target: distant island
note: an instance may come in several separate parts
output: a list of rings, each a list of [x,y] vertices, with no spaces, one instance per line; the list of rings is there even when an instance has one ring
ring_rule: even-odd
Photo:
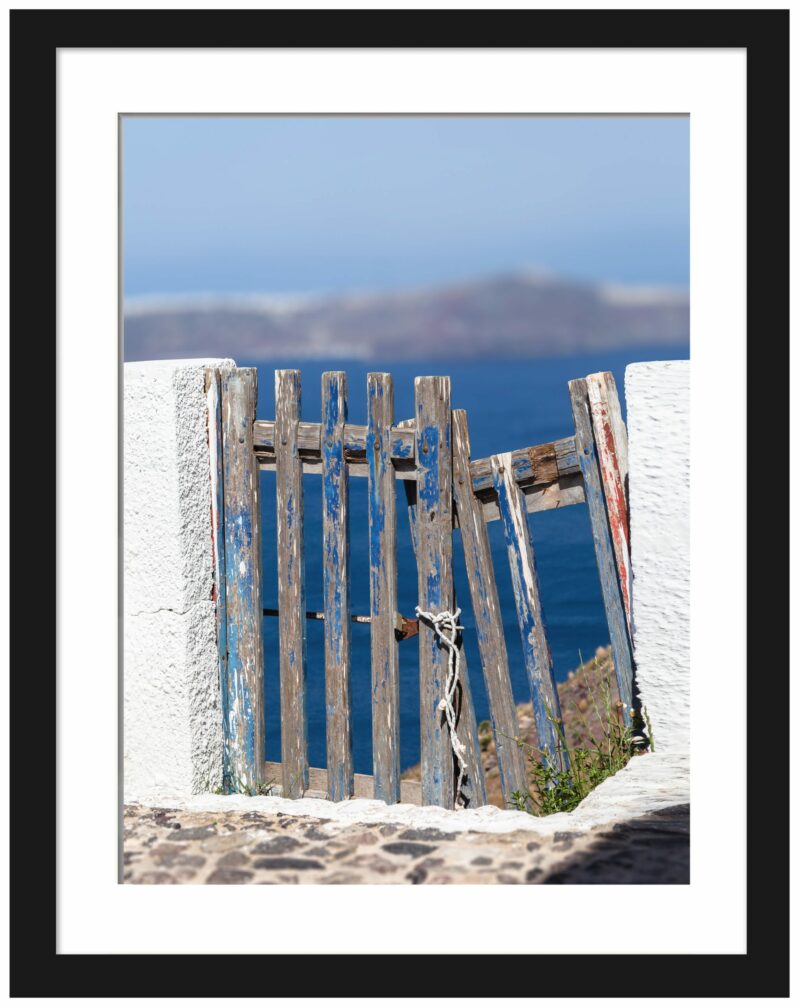
[[[591,285],[534,274],[522,273],[430,288],[386,293],[285,297],[264,296],[156,298],[127,300],[124,321],[124,355],[126,360],[212,356],[227,356],[252,362],[277,358],[318,359],[405,360],[486,357],[516,359],[566,355],[633,346],[677,345],[689,341],[689,296],[686,290],[650,287]]]

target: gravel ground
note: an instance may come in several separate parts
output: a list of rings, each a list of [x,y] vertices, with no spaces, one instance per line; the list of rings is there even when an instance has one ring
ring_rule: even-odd
[[[685,884],[689,883],[689,808],[685,803],[584,833],[559,832],[545,837],[521,831],[499,834],[471,831],[457,833],[386,823],[351,823],[278,813],[230,811],[218,812],[155,808],[132,804],[124,807],[123,882],[134,884]]]

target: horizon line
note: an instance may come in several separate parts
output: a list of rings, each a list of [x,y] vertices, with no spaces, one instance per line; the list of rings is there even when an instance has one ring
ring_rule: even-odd
[[[623,282],[575,278],[543,268],[532,267],[515,270],[477,274],[463,279],[394,287],[354,288],[275,292],[263,291],[194,291],[134,294],[122,293],[123,313],[131,316],[167,311],[179,311],[198,307],[232,309],[243,307],[265,311],[281,311],[290,312],[327,301],[356,302],[427,294],[442,290],[508,280],[515,280],[543,286],[572,286],[591,289],[613,300],[625,301],[628,295],[640,302],[648,300],[688,300],[691,285],[649,282]]]

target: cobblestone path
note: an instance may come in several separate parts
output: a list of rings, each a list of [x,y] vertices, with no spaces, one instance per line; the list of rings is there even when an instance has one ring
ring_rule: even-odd
[[[230,811],[214,813],[128,805],[124,812],[123,882],[137,884],[427,884],[685,884],[689,882],[689,806],[680,805],[582,834],[561,831],[545,837],[521,831],[502,834],[473,831],[457,833],[392,824],[354,824],[296,815]]]

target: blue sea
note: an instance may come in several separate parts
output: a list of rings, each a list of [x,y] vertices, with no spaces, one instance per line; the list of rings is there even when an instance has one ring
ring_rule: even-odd
[[[399,420],[414,416],[414,376],[433,373],[450,374],[453,407],[467,409],[473,458],[555,440],[573,433],[567,381],[600,370],[612,370],[624,404],[624,369],[632,361],[688,358],[688,346],[604,352],[572,357],[522,361],[416,362],[279,361],[259,365],[259,418],[274,419],[274,369],[299,366],[302,374],[302,419],[319,421],[321,374],[328,369],[348,372],[349,421],[366,424],[366,377],[369,370],[389,371],[394,375],[395,417]],[[535,550],[543,610],[558,681],[609,639],[586,505],[528,515]],[[351,624],[355,772],[372,772],[370,701],[370,645],[368,624]],[[514,694],[519,703],[529,699],[501,521],[493,521],[488,526],[502,611]],[[320,767],[326,765],[323,622],[307,621],[307,697],[310,765]],[[350,479],[352,613],[369,613],[367,479]],[[400,700],[401,762],[403,770],[419,761],[418,640],[414,638],[399,644],[401,672]],[[304,476],[307,609],[323,609],[321,478],[315,474]],[[457,531],[454,535],[455,584],[462,615],[469,674],[478,720],[487,719],[489,714],[477,647],[462,552]],[[280,762],[278,619],[264,618],[266,759]],[[265,471],[262,479],[263,606],[277,608],[275,474]],[[400,612],[412,618],[417,600],[417,576],[402,485],[398,482],[398,599]]]

